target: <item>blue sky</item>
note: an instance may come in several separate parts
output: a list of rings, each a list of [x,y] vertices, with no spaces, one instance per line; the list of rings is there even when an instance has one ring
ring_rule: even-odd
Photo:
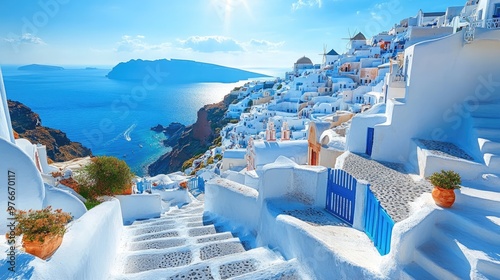
[[[277,68],[291,67],[296,59],[304,55],[309,57],[316,63],[320,63],[324,45],[344,53],[346,41],[341,39],[349,36],[349,32],[360,31],[369,36],[388,29],[395,23],[404,18],[415,15],[420,8],[425,12],[444,11],[449,6],[463,6],[466,0],[449,0],[445,1],[427,0],[418,1],[406,0],[188,0],[177,1],[167,0],[88,0],[84,1],[71,0],[1,1],[0,6],[0,64],[23,64],[36,63],[58,65],[114,65],[119,62],[139,58],[145,59],[174,58],[188,59],[244,68],[273,67]]]

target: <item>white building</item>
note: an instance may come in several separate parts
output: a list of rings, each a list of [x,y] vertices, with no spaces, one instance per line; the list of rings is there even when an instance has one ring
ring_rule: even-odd
[[[500,174],[500,84],[500,73],[497,58],[500,54],[500,29],[491,30],[476,28],[473,42],[465,43],[463,31],[441,39],[423,42],[410,47],[405,52],[403,71],[405,87],[404,98],[391,99],[387,100],[387,110],[371,115],[356,116],[353,120],[348,141],[348,149],[355,152],[370,153],[373,159],[407,164],[417,170],[422,176],[426,176],[447,166],[460,173],[464,179],[473,179],[488,173]],[[416,139],[422,139],[456,147],[462,150],[472,158],[460,160],[454,160],[448,157],[436,157],[425,154],[426,148],[421,146]]]

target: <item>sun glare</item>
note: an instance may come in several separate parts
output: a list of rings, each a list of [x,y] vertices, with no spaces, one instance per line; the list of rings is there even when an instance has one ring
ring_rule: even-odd
[[[211,6],[215,11],[220,20],[223,21],[226,30],[230,27],[233,14],[244,10],[247,14],[247,15],[251,16],[251,11],[248,5],[247,0],[211,0]]]

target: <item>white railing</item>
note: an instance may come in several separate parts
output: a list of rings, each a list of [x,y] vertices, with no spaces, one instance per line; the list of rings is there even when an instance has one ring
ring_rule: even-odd
[[[500,18],[493,18],[485,21],[485,27],[489,29],[496,29],[500,28]]]

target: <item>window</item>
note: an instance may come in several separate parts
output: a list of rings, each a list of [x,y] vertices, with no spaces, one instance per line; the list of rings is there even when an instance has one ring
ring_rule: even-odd
[[[500,17],[500,3],[496,3],[498,4],[495,4],[494,9],[494,13],[493,17],[497,18]]]

